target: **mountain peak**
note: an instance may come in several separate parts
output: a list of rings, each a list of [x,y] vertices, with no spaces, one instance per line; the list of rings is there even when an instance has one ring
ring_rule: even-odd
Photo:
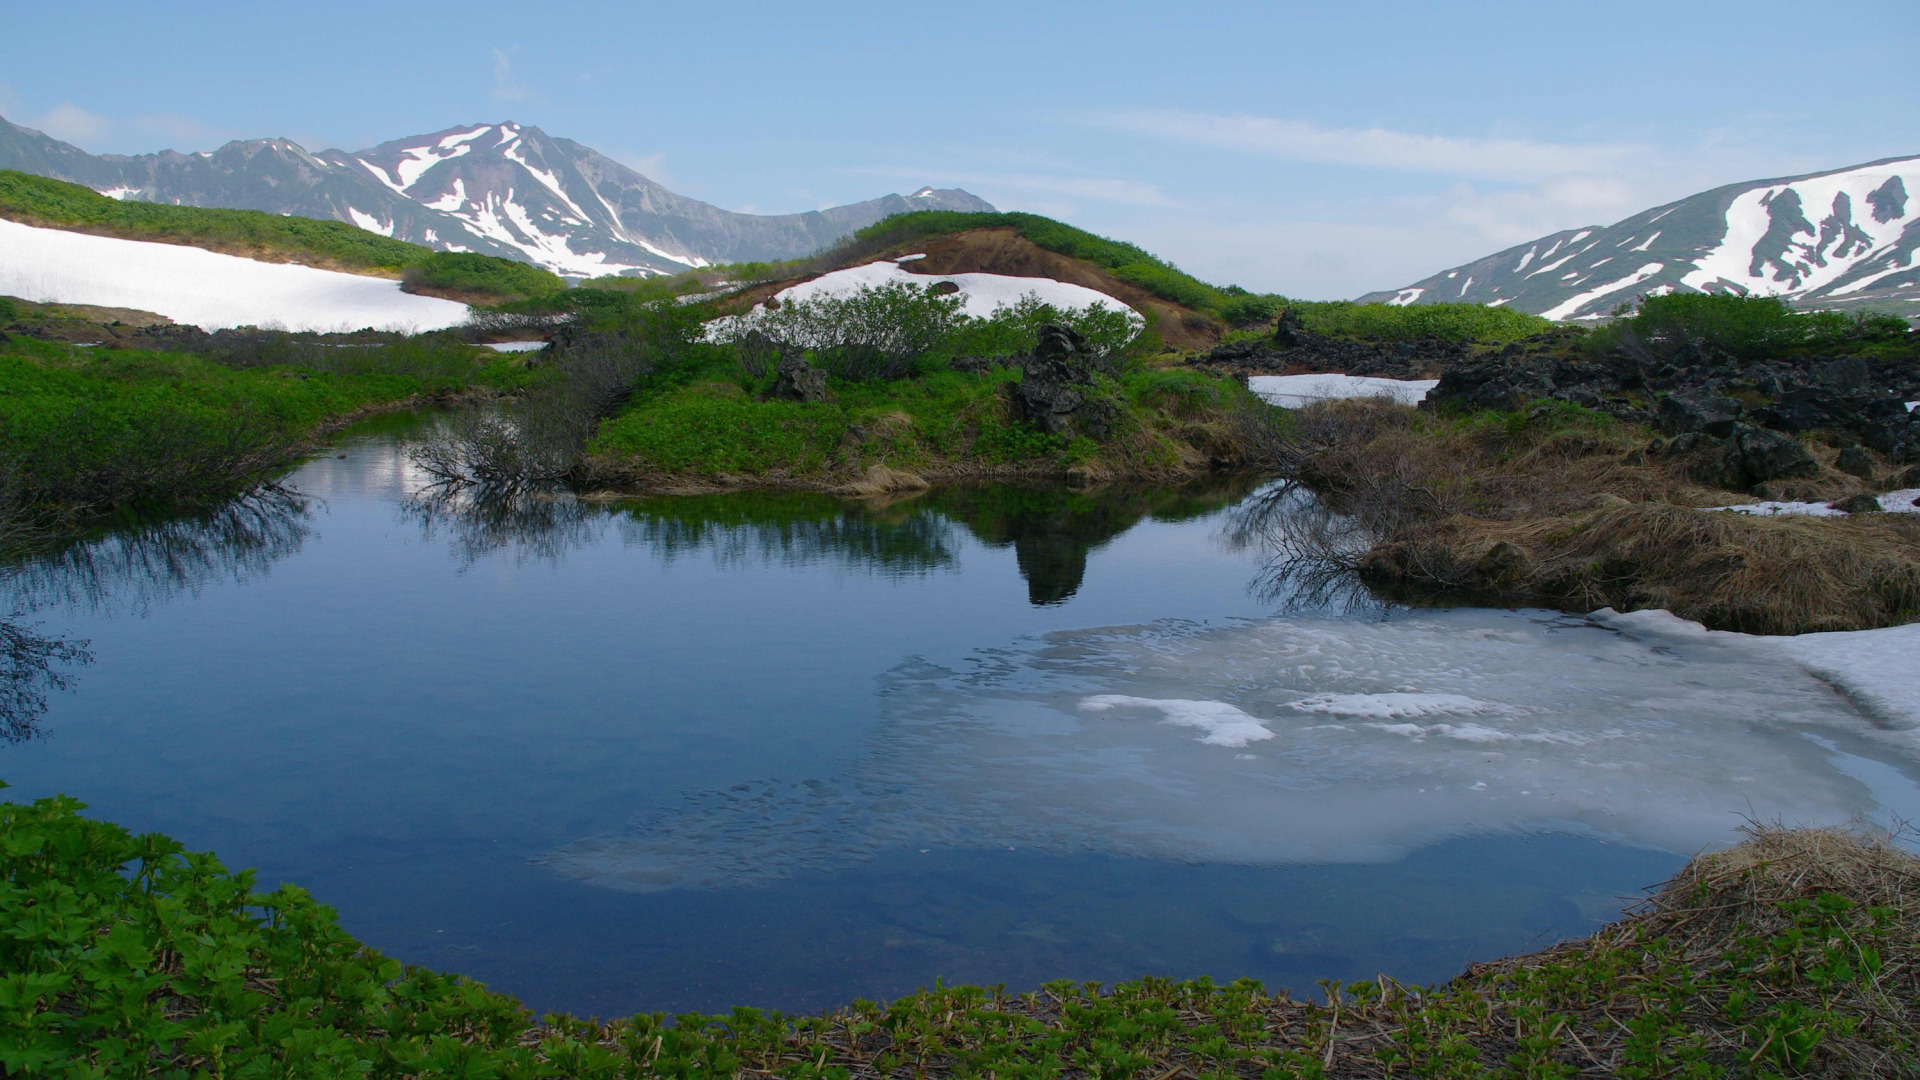
[[[1920,184],[1920,157],[1895,157],[1818,173],[1731,184],[1637,213],[1611,226],[1594,226],[1552,234],[1440,273],[1400,289],[1369,294],[1360,301],[1404,304],[1467,302],[1503,305],[1561,320],[1594,320],[1641,295],[1675,292],[1723,292],[1784,298],[1804,307],[1888,311],[1909,317],[1920,315],[1920,205],[1909,196]]]
[[[211,153],[97,156],[0,119],[0,166],[76,182],[125,198],[190,205],[231,207],[346,221],[373,232],[442,250],[473,251],[528,261],[568,276],[672,273],[720,262],[775,260],[804,256],[888,215],[922,208],[992,212],[992,205],[962,190],[924,187],[910,196],[892,195],[821,211],[781,215],[739,214],[679,195],[593,149],[513,120],[468,124],[382,143],[362,151],[310,151],[282,138],[234,141]]]

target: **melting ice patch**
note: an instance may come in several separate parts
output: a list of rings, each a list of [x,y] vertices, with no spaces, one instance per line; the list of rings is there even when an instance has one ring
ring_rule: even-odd
[[[1772,649],[1727,648],[1717,637],[1610,628],[1590,619],[1469,609],[1381,621],[1292,618],[1214,625],[1173,622],[1062,633],[982,651],[952,668],[910,660],[879,679],[882,720],[864,754],[838,774],[797,782],[768,779],[670,806],[615,834],[578,840],[537,860],[577,880],[626,889],[753,885],[804,871],[844,868],[899,847],[1003,847],[1240,864],[1380,861],[1453,835],[1558,831],[1580,833],[1682,853],[1731,842],[1747,817],[1796,823],[1838,822],[1912,803],[1920,746]]]
[[[1105,711],[1121,708],[1147,709],[1162,713],[1167,724],[1204,730],[1205,734],[1198,741],[1210,745],[1241,748],[1252,742],[1273,738],[1273,732],[1257,719],[1226,702],[1177,699],[1156,699],[1116,695],[1097,695],[1082,700],[1079,706],[1082,710]]]

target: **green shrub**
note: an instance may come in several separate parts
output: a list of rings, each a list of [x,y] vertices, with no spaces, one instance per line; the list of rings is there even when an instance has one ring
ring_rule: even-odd
[[[432,288],[486,296],[519,299],[548,295],[563,291],[567,285],[558,276],[533,265],[475,253],[442,251],[432,253],[408,265],[403,272],[402,282],[415,289]]]
[[[1288,303],[1286,298],[1276,295],[1241,295],[1245,290],[1233,290],[1233,294],[1219,308],[1218,314],[1229,326],[1240,327],[1258,325],[1272,321]]]
[[[1315,302],[1295,302],[1290,305],[1306,329],[1324,334],[1378,341],[1398,342],[1431,339],[1459,342],[1486,342],[1509,343],[1553,329],[1556,325],[1549,320],[1505,307],[1493,307],[1477,304],[1439,304],[1398,306],[1381,303],[1360,304],[1349,301]]]
[[[1777,297],[1675,292],[1662,296],[1642,296],[1636,312],[1596,332],[1596,347],[1605,348],[1621,345],[1644,348],[1656,356],[1670,357],[1685,351],[1716,350],[1744,359],[1755,359],[1806,348],[1843,346],[1907,337],[1908,325],[1899,317],[1874,313],[1801,312]]]
[[[489,379],[510,380],[503,361],[462,344],[404,342],[391,347],[321,349],[334,371],[274,366],[233,367],[198,356],[177,353],[79,348],[17,339],[0,346],[0,492],[18,509],[89,516],[206,505],[228,497],[286,467],[326,421],[369,406],[396,402],[429,389],[443,389]]]
[[[1136,315],[1102,305],[1062,311],[1040,301],[1037,295],[1029,293],[1012,305],[1003,305],[987,318],[961,318],[937,350],[942,358],[969,356],[1006,357],[1029,352],[1036,345],[1040,329],[1048,324],[1063,325],[1081,334],[1094,354],[1103,357],[1119,357],[1141,334],[1141,322]]]

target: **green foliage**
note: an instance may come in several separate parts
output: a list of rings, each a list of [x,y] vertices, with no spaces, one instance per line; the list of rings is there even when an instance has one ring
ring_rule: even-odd
[[[927,357],[960,325],[963,299],[956,294],[946,296],[915,284],[895,281],[876,286],[864,286],[851,294],[790,300],[732,324],[738,334],[758,333],[772,340],[810,351],[816,365],[844,379],[896,379],[906,374],[915,362]]]
[[[566,284],[558,276],[533,265],[470,252],[443,252],[432,253],[407,265],[401,277],[410,288],[443,290],[492,298],[524,299],[556,293],[566,289]]]
[[[1800,312],[1780,298],[1736,295],[1729,293],[1672,293],[1662,296],[1643,296],[1633,314],[1595,332],[1593,347],[1643,349],[1661,358],[1712,349],[1743,359],[1756,359],[1814,348],[1841,348],[1908,338],[1909,330],[1905,321],[1895,316],[1874,313]]]
[[[396,275],[418,265],[426,277],[451,276],[478,284],[448,286],[488,294],[495,292],[483,282],[512,284],[502,295],[527,295],[524,287],[543,280],[559,281],[544,271],[509,260],[474,254],[436,253],[424,247],[378,235],[347,223],[243,210],[194,207],[112,199],[84,186],[10,170],[0,170],[0,216],[31,225],[69,229],[133,239],[188,245],[243,256],[293,260],[353,271]]]
[[[16,509],[87,516],[208,504],[236,493],[282,469],[326,421],[366,407],[397,401],[424,391],[515,378],[502,360],[463,344],[429,341],[313,350],[332,370],[278,366],[237,367],[190,355],[129,350],[88,349],[16,339],[0,346],[0,494]]]
[[[347,936],[333,912],[293,885],[257,894],[252,877],[157,834],[139,835],[80,815],[83,804],[63,797],[0,805],[0,1070],[26,1077],[319,1077],[659,1080],[749,1075],[835,1080],[851,1077],[1260,1077],[1269,1080],[1347,1075],[1536,1080],[1602,1072],[1623,1078],[1818,1075],[1912,1076],[1912,1001],[1897,996],[1910,982],[1914,942],[1893,933],[1905,915],[1826,893],[1778,903],[1783,929],[1739,938],[1723,956],[1694,956],[1677,940],[1626,929],[1469,975],[1443,988],[1407,988],[1390,980],[1322,983],[1324,1002],[1297,1000],[1250,981],[1145,979],[1110,986],[1058,980],[1033,993],[940,984],[885,1005],[864,1001],[812,1018],[738,1007],[725,1014],[644,1014],[609,1024],[552,1014],[539,1025],[516,1001],[461,978],[403,966]],[[1840,1039],[1870,1048],[1871,1071],[1854,1071],[1832,1049]]]
[[[1240,327],[1259,325],[1273,321],[1282,309],[1289,305],[1285,297],[1269,294],[1264,295],[1244,294],[1244,290],[1231,289],[1229,298],[1219,306],[1218,313],[1229,326]]]
[[[1295,302],[1290,305],[1306,329],[1324,334],[1378,341],[1401,342],[1432,338],[1445,341],[1510,343],[1551,330],[1556,326],[1549,320],[1505,307],[1493,307],[1477,304],[1439,304],[1398,306],[1380,303],[1362,304],[1349,301]]]

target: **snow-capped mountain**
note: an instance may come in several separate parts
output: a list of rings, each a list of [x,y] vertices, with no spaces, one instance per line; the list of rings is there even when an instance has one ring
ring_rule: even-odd
[[[715,263],[803,256],[885,216],[917,209],[992,211],[992,205],[964,191],[927,189],[824,210],[788,215],[743,215],[676,194],[628,167],[577,143],[513,122],[470,126],[389,142],[357,153],[329,150],[313,153],[285,139],[237,140],[209,153],[95,156],[39,132],[0,120],[0,166],[81,183],[119,198],[258,210],[351,222],[369,230],[438,249],[474,251],[529,261],[572,277],[673,272]]]
[[[1783,297],[1804,308],[1887,311],[1908,316],[1920,315],[1920,206],[1909,195],[1920,186],[1920,157],[1894,158],[1818,174],[1729,185],[1636,214],[1610,227],[1595,226],[1552,234],[1392,291],[1367,294],[1360,301],[1411,304],[1450,302],[1503,304],[1558,320],[1598,318],[1641,295],[1681,291],[1726,292]]]

